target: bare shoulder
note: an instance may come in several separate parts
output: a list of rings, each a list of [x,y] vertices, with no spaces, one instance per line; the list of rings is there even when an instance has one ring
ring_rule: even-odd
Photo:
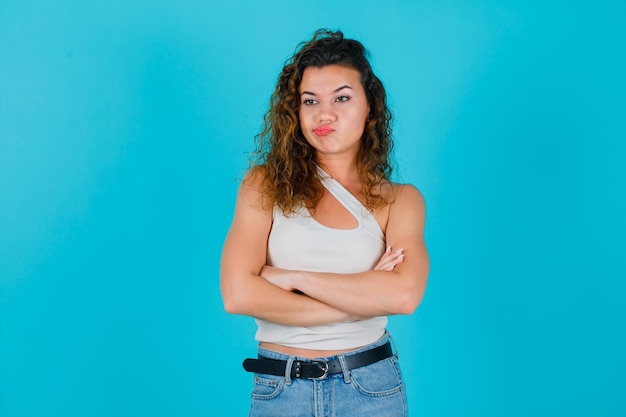
[[[265,167],[261,166],[257,166],[251,168],[245,175],[241,182],[240,189],[244,191],[251,190],[255,190],[262,193],[266,176],[266,171]]]
[[[227,243],[236,242],[235,247],[241,248],[245,244],[242,242],[256,242],[260,247],[264,247],[264,244],[260,244],[266,237],[272,222],[272,210],[265,207],[263,203],[263,194],[264,174],[261,170],[254,168],[247,173],[240,183],[237,199],[235,206],[235,212],[227,240]],[[253,249],[248,249],[247,253]]]
[[[392,210],[416,210],[424,212],[425,210],[425,202],[422,194],[413,184],[404,184],[392,183],[394,200],[392,204]]]
[[[264,203],[264,194],[266,173],[264,167],[252,167],[246,174],[242,180],[239,188],[238,203],[246,206],[250,206],[259,209],[268,209]]]
[[[388,242],[395,242],[390,244],[400,245],[406,249],[417,242],[421,242],[425,225],[426,215],[426,211],[424,199],[422,193],[414,186],[410,184],[393,184],[394,194],[394,200],[390,207],[387,231]]]

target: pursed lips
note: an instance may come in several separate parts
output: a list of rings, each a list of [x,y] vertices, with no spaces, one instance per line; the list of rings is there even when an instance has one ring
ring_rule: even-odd
[[[335,131],[335,129],[330,126],[326,125],[322,125],[315,128],[313,131],[316,135],[320,136],[324,136],[329,134]]]

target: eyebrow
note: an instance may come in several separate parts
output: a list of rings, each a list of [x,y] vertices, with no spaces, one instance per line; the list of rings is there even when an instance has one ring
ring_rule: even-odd
[[[353,88],[348,85],[343,85],[334,90],[333,93],[336,93],[342,90],[343,89],[351,89]],[[306,94],[315,96],[317,95],[313,92],[308,91],[304,91],[300,93],[300,95],[304,95]]]

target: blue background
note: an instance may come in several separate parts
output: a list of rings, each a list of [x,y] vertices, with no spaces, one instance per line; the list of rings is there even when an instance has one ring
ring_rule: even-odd
[[[243,358],[255,354],[253,319],[224,314],[218,288],[219,255],[232,214],[237,186],[282,62],[319,27],[339,28],[369,47],[375,69],[386,85],[395,119],[397,181],[417,184],[426,198],[428,210],[427,239],[433,265],[425,299],[415,315],[390,318],[404,368],[412,414],[422,416],[626,416],[626,330],[625,235],[626,5],[623,1],[316,1],[61,1],[3,0],[0,4],[0,409],[1,417],[83,416],[244,416],[247,412],[251,377],[239,367]]]

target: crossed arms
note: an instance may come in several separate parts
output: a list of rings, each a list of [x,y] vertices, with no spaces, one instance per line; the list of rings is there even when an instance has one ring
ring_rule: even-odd
[[[255,173],[246,177],[239,188],[234,217],[223,248],[220,275],[221,291],[225,309],[230,313],[250,316],[278,324],[298,326],[314,326],[349,320],[399,314],[411,314],[420,303],[425,289],[429,267],[428,256],[423,236],[425,217],[424,201],[418,190],[410,185],[394,185],[396,197],[390,208],[385,236],[388,248],[372,271],[352,274],[340,274],[285,270],[265,265],[267,242],[272,223],[272,212],[261,205],[261,173]]]

